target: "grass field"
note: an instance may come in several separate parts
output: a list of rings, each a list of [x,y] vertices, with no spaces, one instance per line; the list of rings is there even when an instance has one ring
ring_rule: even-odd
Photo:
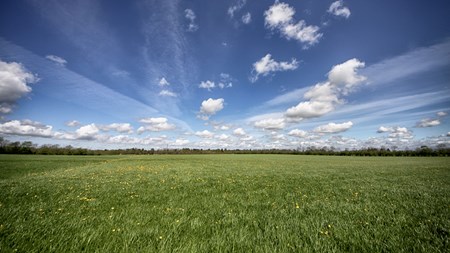
[[[53,156],[26,156],[0,155],[0,252],[260,252],[449,252],[450,222],[450,158],[348,157],[300,156],[288,155],[235,155],[115,156],[83,157]]]

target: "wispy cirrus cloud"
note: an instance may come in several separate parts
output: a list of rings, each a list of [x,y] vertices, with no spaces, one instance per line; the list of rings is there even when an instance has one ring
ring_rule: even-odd
[[[99,67],[109,66],[112,68],[114,64],[118,63],[121,50],[117,40],[113,34],[112,29],[105,21],[105,14],[99,1],[91,1],[87,0],[75,1],[57,1],[53,0],[47,1],[35,1],[28,1],[48,23],[52,27],[67,40],[67,42],[73,45],[82,52],[84,57]],[[63,58],[53,55],[48,55],[48,59],[63,66],[67,63]],[[99,48],[98,41],[103,41]]]
[[[165,91],[162,95],[160,90],[156,87],[150,87],[149,91],[144,89],[141,93],[143,99],[159,110],[167,114],[177,117],[182,115],[182,110],[180,107],[180,100],[183,96],[191,92],[192,83],[198,73],[197,66],[188,38],[191,34],[186,29],[186,23],[195,25],[196,17],[195,12],[191,9],[182,8],[181,1],[177,0],[173,1],[163,1],[142,0],[138,1],[141,32],[144,39],[144,43],[141,48],[141,55],[145,69],[144,79],[149,83],[159,80],[163,77],[170,77],[171,88],[170,92],[178,96],[171,96]],[[159,36],[154,36],[156,32]]]
[[[426,47],[417,48],[404,54],[383,60],[373,64],[361,71],[362,75],[367,76],[370,84],[375,85],[385,84],[396,80],[415,75],[440,67],[450,65],[450,39],[443,40],[443,42]]]
[[[67,62],[64,58],[54,55],[48,55],[44,58],[46,58],[51,61],[55,63],[60,66],[64,67],[67,63]]]
[[[39,73],[39,78],[45,80],[46,84],[38,87],[33,92],[62,101],[77,105],[83,108],[87,108],[102,115],[108,115],[114,119],[127,120],[131,117],[140,118],[146,117],[150,114],[161,114],[157,109],[132,97],[124,95],[104,85],[72,71],[66,68],[59,68],[55,69],[54,65],[47,60],[19,46],[15,45],[0,38],[0,57],[13,60],[19,62],[33,70]],[[168,117],[182,129],[191,129],[184,121],[172,117]],[[133,107],[133,110],[128,109]]]

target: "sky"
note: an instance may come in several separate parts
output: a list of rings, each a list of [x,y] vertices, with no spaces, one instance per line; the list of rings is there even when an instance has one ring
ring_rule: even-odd
[[[317,0],[228,0],[217,1],[197,0],[142,0],[130,1],[108,0],[5,0],[0,2],[0,136],[11,141],[31,141],[39,145],[48,144],[100,149],[129,148],[278,149],[333,148],[342,150],[368,148],[413,149],[425,145],[432,147],[450,145],[450,28],[450,1],[399,0],[395,1]]]

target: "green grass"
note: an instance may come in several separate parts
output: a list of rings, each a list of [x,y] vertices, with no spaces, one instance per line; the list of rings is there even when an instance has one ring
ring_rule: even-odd
[[[178,155],[174,156],[111,156],[89,157],[39,156],[0,156],[0,252],[271,252],[449,252],[450,222],[450,158],[350,157],[297,156],[289,155]]]

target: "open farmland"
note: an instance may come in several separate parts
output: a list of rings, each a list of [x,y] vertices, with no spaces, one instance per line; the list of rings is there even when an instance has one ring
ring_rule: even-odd
[[[449,251],[450,223],[450,158],[350,157],[299,156],[289,155],[227,155],[117,156],[78,157],[62,156],[22,156],[0,155],[0,252],[237,252],[445,252]]]

